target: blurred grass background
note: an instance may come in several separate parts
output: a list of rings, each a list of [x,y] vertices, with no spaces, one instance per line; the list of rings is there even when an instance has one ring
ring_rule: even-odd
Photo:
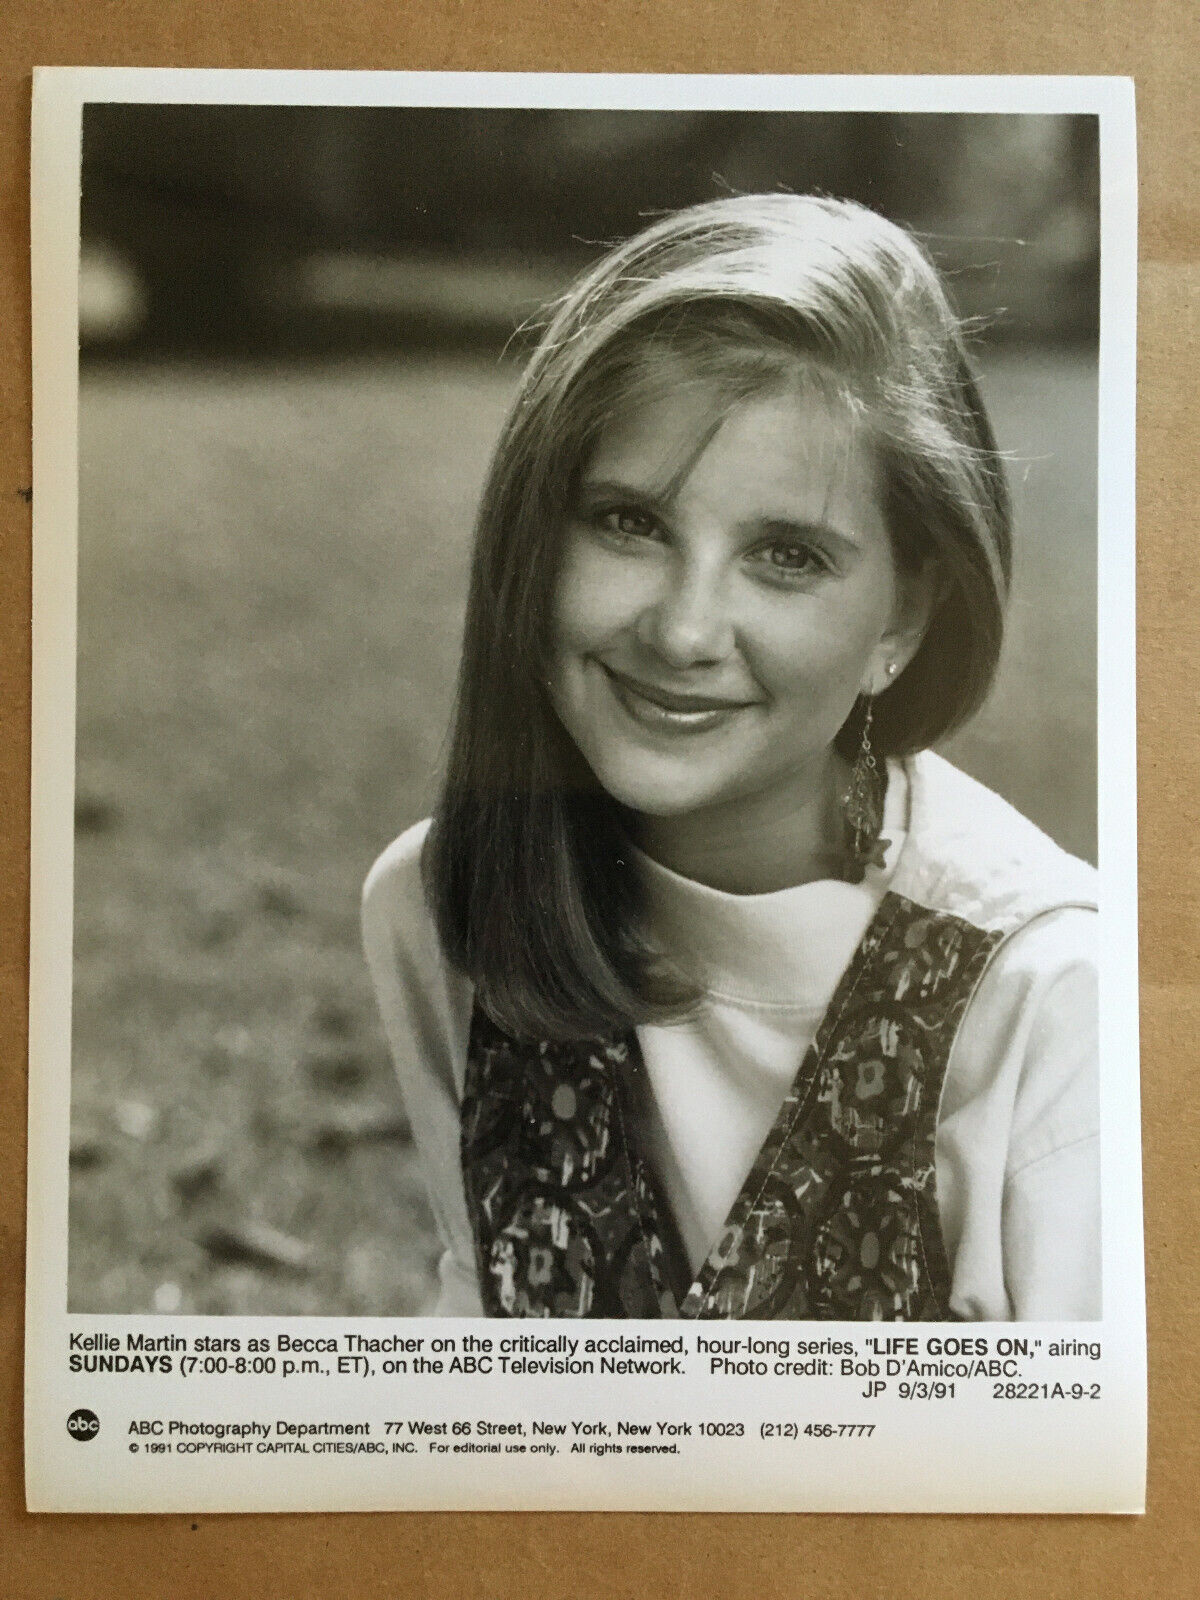
[[[473,241],[422,238],[421,253],[308,235],[308,318],[246,293],[218,332],[178,299],[165,319],[145,311],[155,279],[128,271],[133,234],[178,247],[182,156],[169,194],[135,173],[114,184],[111,140],[85,141],[85,311],[92,319],[80,390],[80,524],[70,1309],[90,1312],[413,1314],[429,1295],[436,1249],[418,1167],[359,951],[358,896],[365,870],[388,839],[428,811],[435,789],[457,658],[471,523],[485,464],[518,369],[500,350],[515,323],[570,264],[539,250],[499,268],[477,214]],[[1050,206],[1035,283],[1006,298],[1038,309],[983,349],[984,387],[1009,462],[1017,509],[1017,579],[1005,662],[990,706],[949,752],[1079,854],[1095,853],[1095,349],[1087,337],[1086,246]],[[943,129],[919,143],[942,174],[942,216],[978,218],[978,183],[948,160]],[[186,278],[211,313],[244,256],[225,233],[207,278]],[[1009,191],[1028,207],[1030,162],[1076,144],[1037,146],[1022,129]],[[1058,285],[1064,340],[1045,337],[1036,283]],[[595,145],[582,140],[580,162],[594,181]],[[137,222],[104,235],[96,217]],[[170,142],[143,140],[156,161]]]
[[[72,1309],[98,1311],[410,1313],[427,1293],[434,1250],[422,1188],[358,948],[358,891],[375,853],[430,805],[451,696],[474,500],[514,373],[488,358],[442,356],[351,365],[336,372],[289,370],[212,375],[174,368],[93,371],[83,383],[75,954]],[[1094,658],[1093,367],[1078,355],[993,354],[985,385],[1012,467],[1019,512],[1018,580],[1006,666],[989,712],[957,742],[956,756],[1074,848],[1089,851],[1094,824],[1090,676]]]

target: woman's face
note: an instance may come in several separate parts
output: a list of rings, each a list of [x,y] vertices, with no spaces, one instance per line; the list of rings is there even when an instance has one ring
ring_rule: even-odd
[[[843,406],[809,383],[747,399],[728,411],[713,431],[714,393],[686,381],[629,411],[606,429],[585,468],[567,528],[552,614],[548,685],[556,712],[607,793],[626,807],[659,818],[798,796],[829,779],[834,738],[860,693],[877,693],[913,654],[926,619],[928,584],[898,574],[885,520],[878,463],[867,434]]]

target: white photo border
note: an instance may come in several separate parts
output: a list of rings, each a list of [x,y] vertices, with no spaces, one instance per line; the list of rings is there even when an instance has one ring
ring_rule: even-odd
[[[339,72],[46,68],[35,73],[33,108],[33,636],[26,1432],[30,1508],[69,1510],[372,1508],[401,1505],[744,1508],[743,1494],[726,1483],[669,1493],[635,1484],[633,1494],[502,1492],[474,1501],[444,1480],[408,1499],[338,1482],[321,1495],[283,1471],[246,1493],[229,1494],[211,1469],[183,1486],[133,1489],[83,1473],[62,1423],[62,1355],[67,1327],[129,1320],[67,1314],[67,1224],[71,1041],[76,664],[79,195],[82,109],[93,102],[340,106],[548,107],[590,109],[1089,114],[1099,116],[1101,249],[1098,449],[1098,815],[1102,922],[1100,1003],[1102,1112],[1104,1337],[1115,1430],[1088,1478],[1024,1502],[1014,1480],[931,1496],[928,1482],[918,1482],[915,1499],[895,1483],[881,1501],[868,1487],[830,1506],[819,1489],[783,1498],[779,1508],[1138,1511],[1144,1502],[1146,1406],[1138,1060],[1135,653],[1134,469],[1137,197],[1133,84],[1128,79],[1089,77],[741,76]],[[286,1319],[318,1326],[333,1319]]]

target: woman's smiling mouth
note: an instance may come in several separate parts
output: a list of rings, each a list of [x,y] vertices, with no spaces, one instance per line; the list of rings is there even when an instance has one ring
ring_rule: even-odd
[[[647,729],[684,732],[703,732],[716,727],[758,702],[707,695],[683,693],[628,676],[601,661],[600,666],[617,702],[632,719]]]

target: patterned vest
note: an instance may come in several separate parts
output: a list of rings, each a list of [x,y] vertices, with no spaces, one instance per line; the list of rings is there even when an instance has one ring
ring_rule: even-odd
[[[938,1217],[934,1155],[938,1108],[947,1060],[966,1007],[1001,934],[887,893],[839,984],[781,1109],[701,1270],[693,1279],[673,1218],[641,1148],[647,1080],[635,1031],[611,1040],[561,1044],[516,1040],[497,1029],[477,1007],[473,1017],[461,1114],[462,1166],[484,1310],[491,1316],[844,1320],[949,1320],[950,1275]]]

